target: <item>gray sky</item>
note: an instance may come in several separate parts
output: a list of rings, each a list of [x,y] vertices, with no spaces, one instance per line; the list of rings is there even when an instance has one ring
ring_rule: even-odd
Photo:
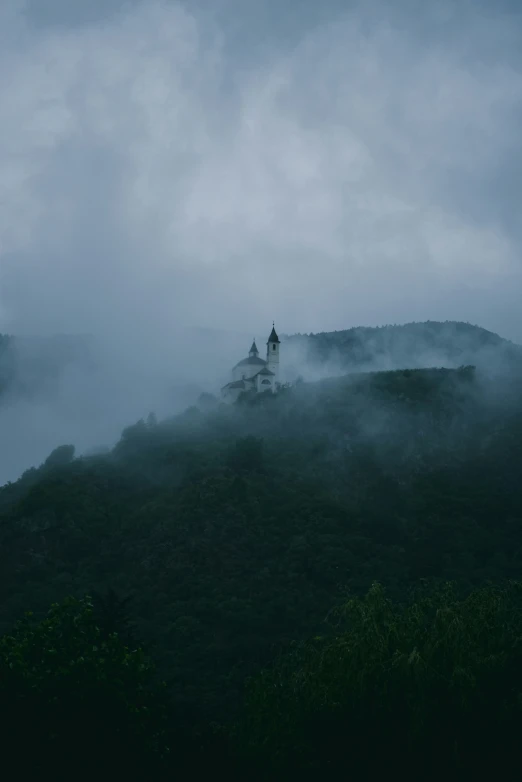
[[[212,0],[180,3],[169,0],[2,0],[0,4],[0,331],[20,333],[90,332],[128,338],[128,345],[169,339],[179,326],[204,326],[258,333],[274,318],[282,332],[315,331],[416,320],[468,320],[522,342],[522,218],[522,5],[518,2],[349,2],[338,0]]]

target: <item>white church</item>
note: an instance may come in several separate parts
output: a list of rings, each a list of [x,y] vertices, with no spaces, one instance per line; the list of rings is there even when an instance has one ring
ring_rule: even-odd
[[[262,392],[267,390],[275,393],[279,380],[280,342],[273,323],[273,327],[267,342],[266,360],[261,358],[254,339],[248,356],[235,365],[231,373],[231,381],[221,389],[222,400],[230,402],[235,401],[242,392],[249,391]]]

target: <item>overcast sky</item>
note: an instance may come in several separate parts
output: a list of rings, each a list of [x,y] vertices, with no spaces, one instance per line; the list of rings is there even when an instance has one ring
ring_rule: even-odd
[[[522,5],[519,1],[351,2],[341,0],[213,0],[179,3],[171,0],[0,0],[0,331],[19,333],[90,332],[154,338],[184,325],[246,330],[251,335],[274,319],[282,332],[306,332],[410,321],[455,319],[474,322],[522,343]]]

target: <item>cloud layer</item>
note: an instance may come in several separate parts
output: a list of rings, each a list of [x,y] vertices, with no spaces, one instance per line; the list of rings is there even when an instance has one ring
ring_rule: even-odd
[[[513,200],[519,198],[521,186],[511,173],[522,166],[520,133],[522,88],[520,16],[469,9],[466,4],[437,5],[437,12],[390,14],[383,5],[354,5],[344,14],[335,2],[296,25],[296,31],[279,35],[276,6],[261,24],[252,4],[192,5],[164,2],[98,5],[75,20],[51,0],[37,4],[3,3],[1,23],[0,140],[0,329],[21,332],[81,331],[124,336],[136,329],[150,341],[184,324],[253,330],[275,317],[283,330],[317,331],[360,324],[453,318],[477,322],[522,340],[516,285],[521,283],[520,252],[522,234],[513,217]]]

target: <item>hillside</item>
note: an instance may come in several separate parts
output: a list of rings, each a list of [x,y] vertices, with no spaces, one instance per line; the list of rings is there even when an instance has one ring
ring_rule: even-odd
[[[285,350],[296,367],[307,366],[310,373],[322,376],[342,373],[355,370],[380,370],[410,368],[425,368],[435,366],[454,368],[463,365],[472,364],[488,371],[505,371],[515,366],[522,367],[522,348],[481,327],[461,322],[448,321],[444,322],[428,321],[424,323],[413,323],[375,327],[357,327],[340,331],[288,336],[285,341]]]
[[[44,466],[0,490],[0,630],[5,630],[28,608],[41,615],[55,599],[110,589],[130,599],[128,609],[138,636],[144,639],[180,702],[211,717],[225,719],[240,703],[244,680],[293,640],[306,638],[322,627],[327,612],[350,591],[362,594],[378,579],[396,599],[404,599],[421,580],[456,579],[463,593],[486,580],[518,577],[522,564],[522,496],[519,485],[522,466],[522,386],[518,380],[496,381],[471,368],[456,370],[416,370],[362,374],[297,386],[278,395],[205,410],[193,407],[181,415],[158,424],[153,418],[125,429],[118,445],[107,455],[72,460],[72,449],[63,448]]]

